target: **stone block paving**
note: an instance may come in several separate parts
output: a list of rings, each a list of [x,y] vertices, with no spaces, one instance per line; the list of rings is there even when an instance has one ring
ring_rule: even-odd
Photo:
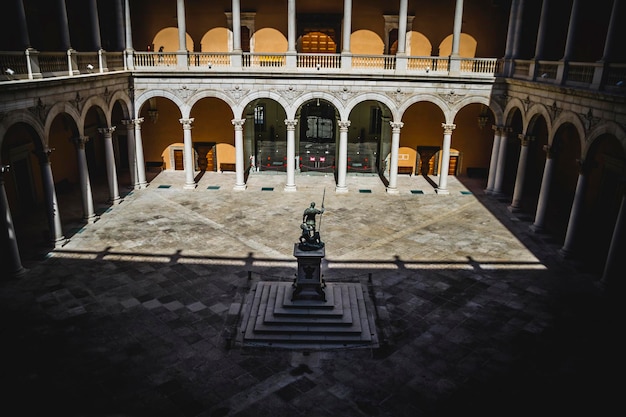
[[[135,191],[60,248],[26,264],[29,274],[21,280],[3,280],[0,287],[3,405],[13,415],[212,417],[216,416],[434,416],[610,415],[619,398],[622,351],[619,311],[597,284],[598,277],[557,256],[559,247],[548,238],[528,232],[529,223],[507,211],[504,203],[483,194],[481,181],[450,178],[450,195],[438,195],[424,178],[401,176],[398,195],[388,195],[377,177],[348,177],[348,193],[336,195],[332,176],[296,176],[297,192],[283,192],[285,176],[251,174],[245,191],[234,191],[235,174],[206,173],[195,190],[183,190],[184,173],[163,172],[146,189]],[[288,350],[232,344],[240,307],[253,282],[260,280],[288,281],[294,277],[296,263],[291,252],[298,235],[302,212],[312,200],[320,204],[325,189],[325,209],[320,232],[326,244],[325,280],[366,284],[376,306],[380,347],[375,349]]]

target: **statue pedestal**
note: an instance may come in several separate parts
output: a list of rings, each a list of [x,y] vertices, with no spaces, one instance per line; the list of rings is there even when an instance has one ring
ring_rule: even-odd
[[[325,254],[325,247],[313,250],[301,250],[297,242],[294,246],[294,255],[297,259],[298,263],[298,272],[295,280],[293,286],[292,300],[297,300],[301,299],[308,300],[318,300],[327,301],[324,290],[325,284],[322,278],[321,269],[321,261]]]

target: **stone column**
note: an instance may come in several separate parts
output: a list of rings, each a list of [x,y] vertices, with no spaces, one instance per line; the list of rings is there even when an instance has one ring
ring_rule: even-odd
[[[97,4],[97,0],[89,0],[89,21],[90,28],[92,32],[92,39],[94,50],[98,51],[98,50],[102,49],[101,37]]]
[[[146,188],[147,184],[145,170],[145,164],[142,140],[141,131],[141,125],[144,121],[144,118],[132,119],[135,127],[134,134],[135,149],[134,147],[135,159],[135,163],[137,171],[137,175],[136,184],[135,188],[140,189]]]
[[[12,220],[9,204],[4,185],[4,173],[9,171],[9,165],[0,165],[0,233],[2,233],[1,239],[4,241],[3,247],[7,246],[3,254],[8,264],[5,267],[3,264],[3,270],[8,272],[8,275],[15,278],[23,276],[27,271],[22,265],[17,242],[16,235]]]
[[[577,28],[578,20],[578,14],[580,2],[579,0],[573,0],[568,29],[565,47],[564,55],[561,61],[570,61],[575,45],[575,37]]]
[[[494,188],[492,193],[496,195],[501,195],[503,192],[502,188],[503,186],[505,170],[505,166],[507,149],[508,133],[510,133],[511,129],[507,127],[503,127],[503,133],[501,137],[499,148],[498,157],[497,167],[495,176],[494,181]]]
[[[591,167],[589,162],[585,161],[581,161],[580,166],[580,170],[574,197],[567,228],[564,244],[559,253],[565,258],[569,258],[574,255],[577,249],[578,240],[578,236],[580,228],[581,218],[584,202],[584,198],[587,188],[588,173]]]
[[[115,12],[115,28],[116,42],[114,50],[117,51],[123,51],[125,48],[125,41],[124,43],[125,35],[124,4],[124,0],[115,0],[114,4]]]
[[[447,183],[449,167],[449,163],[451,142],[451,135],[456,126],[455,124],[450,124],[442,123],[442,127],[444,128],[444,136],[442,148],[442,155],[441,160],[439,184],[437,189],[435,190],[437,194],[449,194],[447,187]]]
[[[515,31],[512,45],[511,58],[516,60],[519,56],[519,51],[521,40],[522,27],[523,23],[523,18],[524,0],[519,0],[515,14]]]
[[[352,0],[344,0],[343,26],[342,39],[342,53],[350,53],[351,49],[350,43],[351,35],[352,11]]]
[[[232,11],[233,33],[233,51],[241,53],[242,49],[241,42],[241,21],[240,0],[232,0]]]
[[[512,212],[517,212],[521,210],[521,201],[523,197],[523,192],[525,180],[528,155],[530,142],[535,139],[534,137],[520,134],[518,137],[521,142],[521,149],[519,158],[513,197],[511,205],[507,208]]]
[[[59,209],[54,182],[50,160],[50,155],[54,149],[46,148],[36,153],[39,159],[41,170],[44,195],[49,228],[49,237],[51,245],[56,248],[62,246],[66,240],[63,234]]]
[[[177,0],[177,15],[178,35],[178,39],[179,47],[178,52],[187,52],[186,41],[186,24],[185,7],[184,0]]]
[[[601,59],[602,62],[612,61],[613,55],[613,50],[615,43],[615,37],[617,30],[617,25],[623,22],[618,22],[618,14],[620,6],[620,0],[614,0],[608,28],[607,31],[605,42],[603,55]]]
[[[235,143],[236,161],[236,183],[233,190],[245,190],[246,186],[244,178],[244,161],[243,138],[243,127],[246,119],[233,119],[231,121],[234,126],[235,130],[235,135],[234,139]]]
[[[69,26],[66,7],[65,0],[57,0],[58,14],[58,26],[57,26],[61,36],[61,48],[64,50],[70,50],[71,46]]]
[[[339,147],[337,169],[337,179],[336,192],[340,193],[344,193],[348,191],[346,186],[347,166],[348,133],[348,130],[351,123],[350,121],[339,121],[338,123],[340,130]]]
[[[125,30],[125,44],[126,60],[126,64],[127,68],[132,69],[134,68],[133,53],[134,51],[132,37],[132,32],[129,0],[124,0],[124,8]]]
[[[548,145],[543,147],[547,155],[540,190],[534,223],[530,227],[531,232],[540,233],[545,232],[545,220],[547,212],[548,203],[550,195],[553,175],[554,171],[554,159],[555,155],[554,148]]]
[[[391,130],[392,128],[391,143],[389,181],[386,191],[390,194],[397,194],[398,192],[397,186],[398,168],[398,160],[400,137],[400,131],[403,126],[403,122],[390,122]]]
[[[463,0],[456,0],[455,12],[453,28],[453,37],[451,55],[454,57],[459,57],[460,39],[462,25],[463,9]]]
[[[286,119],[285,123],[287,130],[287,152],[286,156],[287,160],[287,182],[284,191],[296,191],[295,176],[296,157],[295,154],[295,128],[297,124],[297,120]]]
[[[502,137],[503,131],[502,126],[493,125],[492,128],[494,131],[494,139],[493,143],[488,176],[487,185],[485,192],[487,194],[492,194],[494,191],[494,186],[496,173],[498,162],[499,149]]]
[[[182,118],[178,121],[183,125],[184,143],[184,160],[185,180],[184,189],[194,189],[198,186],[195,181],[195,165],[191,130],[193,126],[194,118]]]
[[[296,0],[288,0],[288,48],[287,52],[295,53],[296,51]]]
[[[16,9],[18,14],[17,20],[15,23],[17,26],[17,34],[19,37],[22,48],[25,49],[31,48],[27,22],[23,2],[23,0],[13,0]]]
[[[88,223],[93,223],[97,220],[94,208],[92,191],[90,183],[90,179],[85,151],[85,145],[89,138],[85,136],[83,137],[78,137],[70,139],[74,142],[76,147],[81,191],[82,196],[84,220]]]
[[[545,38],[548,27],[548,15],[550,0],[543,0],[542,5],[540,18],[538,30],[536,43],[534,60],[539,60],[543,59],[543,54],[545,43]]]
[[[602,277],[600,282],[604,285],[610,287],[619,279],[623,279],[624,253],[626,253],[626,194],[624,194],[621,201],[620,208],[616,221],[612,236],[610,245]]]
[[[135,154],[134,126],[133,120],[122,120],[122,124],[126,127],[127,137],[127,143],[128,157],[129,167],[130,185],[134,188],[138,185],[137,180],[137,170]]]
[[[518,20],[518,13],[517,13],[520,0],[512,0],[510,8],[508,25],[506,42],[505,49],[505,58],[508,59],[514,58],[512,54],[514,41],[515,39]]]
[[[398,34],[397,55],[405,55],[406,51],[406,36],[407,28],[408,4],[408,0],[400,0],[399,14],[398,27]]]
[[[119,191],[115,158],[112,137],[116,127],[112,125],[112,127],[98,129],[98,132],[103,135],[105,152],[107,177],[109,188],[109,202],[113,204],[117,204],[121,201]]]

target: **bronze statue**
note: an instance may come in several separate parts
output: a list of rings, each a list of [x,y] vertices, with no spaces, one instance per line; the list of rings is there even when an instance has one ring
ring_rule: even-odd
[[[308,208],[304,210],[301,227],[302,231],[299,247],[302,250],[314,250],[322,248],[324,245],[320,238],[319,230],[316,227],[316,215],[320,215],[320,219],[325,210],[324,211],[323,204],[321,210],[316,208],[313,201]]]

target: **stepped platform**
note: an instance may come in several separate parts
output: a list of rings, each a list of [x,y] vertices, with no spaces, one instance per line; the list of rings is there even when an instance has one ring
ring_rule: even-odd
[[[378,342],[374,318],[375,314],[367,293],[360,283],[327,283],[325,288],[326,300],[292,299],[293,285],[289,282],[271,282],[263,281],[256,284],[249,293],[242,310],[242,317],[239,328],[239,343],[244,346],[251,345],[286,348],[321,349],[355,347],[378,347]]]

